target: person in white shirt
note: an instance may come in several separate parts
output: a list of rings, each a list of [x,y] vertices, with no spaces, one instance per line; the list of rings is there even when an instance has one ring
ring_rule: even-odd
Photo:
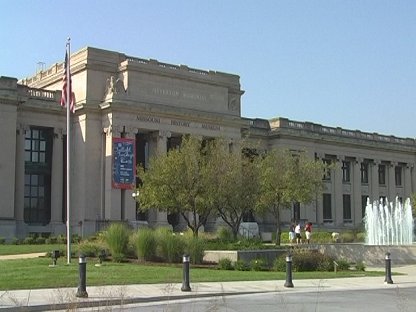
[[[295,227],[295,231],[296,243],[298,244],[302,243],[301,231],[301,227],[299,222],[297,222]]]

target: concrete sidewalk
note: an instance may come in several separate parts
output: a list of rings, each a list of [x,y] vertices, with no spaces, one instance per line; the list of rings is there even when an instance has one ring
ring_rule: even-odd
[[[284,287],[285,280],[267,281],[233,282],[215,283],[191,283],[191,292],[181,292],[181,284],[145,284],[91,287],[87,287],[88,298],[76,298],[77,288],[43,289],[7,291],[0,291],[0,309],[6,309],[10,311],[23,311],[74,310],[79,308],[121,306],[134,303],[168,301],[182,299],[225,296],[243,294],[272,292],[281,293],[295,292],[299,293],[315,291],[319,292],[368,289],[376,289],[416,287],[416,264],[402,267],[395,267],[391,270],[405,275],[392,275],[393,284],[384,284],[384,276],[374,277],[356,277],[352,278],[305,280],[296,280],[296,273],[293,274],[293,288]],[[373,270],[383,271],[385,268],[367,268]]]

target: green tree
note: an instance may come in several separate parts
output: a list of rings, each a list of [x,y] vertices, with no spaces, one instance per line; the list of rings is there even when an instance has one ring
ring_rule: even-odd
[[[416,193],[412,193],[410,198],[411,202],[413,217],[416,217]]]
[[[182,215],[188,226],[193,231],[194,236],[198,236],[198,232],[201,226],[206,223],[207,219],[212,212],[212,208],[206,200],[206,158],[205,154],[206,146],[201,139],[193,136],[185,136],[180,147],[176,149],[171,150],[166,154],[153,157],[150,161],[148,169],[138,168],[138,175],[142,182],[138,189],[139,193],[138,199],[142,210],[153,208],[164,210],[170,213],[178,213]]]
[[[258,194],[258,168],[256,165],[255,160],[245,156],[242,152],[241,146],[230,152],[226,143],[222,139],[218,139],[211,142],[208,149],[207,174],[209,181],[207,184],[209,201],[212,206],[225,223],[229,226],[235,240],[237,237],[239,228],[245,214],[255,207]]]
[[[256,206],[258,212],[268,212],[274,216],[276,224],[276,244],[280,246],[281,224],[281,213],[282,209],[289,209],[293,202],[297,202],[306,204],[311,202],[322,189],[323,185],[322,177],[325,166],[321,161],[317,161],[309,158],[302,152],[295,154],[288,150],[281,150],[275,149],[265,154],[259,163],[260,187],[260,192],[259,199]]]

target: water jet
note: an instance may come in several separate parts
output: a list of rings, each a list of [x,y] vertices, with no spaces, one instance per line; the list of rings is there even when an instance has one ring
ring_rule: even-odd
[[[403,205],[397,196],[394,202],[389,202],[386,200],[375,201],[371,203],[369,198],[367,199],[367,203],[364,221],[366,233],[366,245],[388,245],[392,246],[403,245],[411,245],[413,240],[413,223],[412,210],[409,197]]]

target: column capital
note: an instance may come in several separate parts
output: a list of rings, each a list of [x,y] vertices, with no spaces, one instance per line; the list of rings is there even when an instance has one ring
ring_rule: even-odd
[[[381,164],[381,160],[379,159],[374,159],[372,163],[374,165],[380,165]]]
[[[158,132],[158,136],[162,138],[162,137],[165,138],[170,138],[172,134],[170,131],[166,130],[159,130]]]
[[[337,155],[336,158],[337,161],[344,161],[345,159],[345,155]]]
[[[109,127],[104,127],[103,130],[103,134],[104,132],[107,136],[111,136],[112,134],[112,125],[107,126]]]
[[[24,135],[30,128],[30,126],[26,124],[22,123],[18,123],[20,124],[17,124],[16,130],[16,134],[20,134]]]
[[[57,139],[62,139],[64,134],[64,129],[62,128],[54,128],[54,138]],[[66,133],[66,130],[65,131]]]

